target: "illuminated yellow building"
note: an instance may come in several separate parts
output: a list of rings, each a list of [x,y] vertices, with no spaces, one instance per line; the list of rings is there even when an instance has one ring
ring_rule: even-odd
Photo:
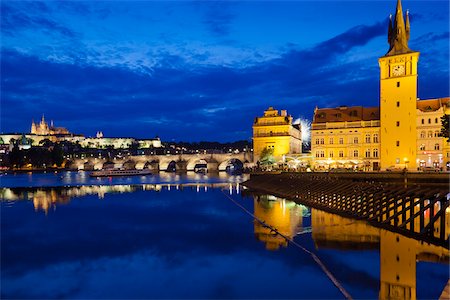
[[[253,126],[253,139],[254,159],[255,161],[259,160],[262,151],[266,148],[273,149],[273,155],[276,159],[280,159],[284,155],[301,153],[301,145],[302,145],[300,125],[293,125],[292,122],[293,121],[292,116],[288,115],[286,110],[281,110],[281,114],[271,106],[264,112],[264,116],[255,118]]]
[[[314,169],[318,170],[342,167],[368,171],[377,170],[385,170],[392,167],[400,169],[406,168],[411,171],[417,171],[418,167],[432,166],[444,169],[450,165],[450,144],[443,138],[439,136],[441,125],[441,118],[448,109],[449,103],[449,98],[421,100],[417,99],[417,66],[419,53],[408,48],[408,43],[410,32],[409,16],[406,12],[406,24],[403,15],[401,1],[398,0],[394,20],[390,19],[388,31],[388,40],[390,47],[385,56],[379,58],[380,76],[380,106],[366,108],[358,106],[354,107],[316,108],[311,128],[311,147]]]
[[[447,142],[445,138],[439,136],[442,128],[441,122],[441,118],[444,114],[449,115],[450,113],[450,98],[443,98],[439,99],[421,100],[417,102],[417,163],[419,167],[430,166],[437,168],[446,168],[450,159],[450,143]]]
[[[311,128],[311,143],[312,155],[315,169],[348,168],[356,168],[366,170],[378,170],[380,159],[380,130],[379,109],[376,107],[371,108],[355,107],[347,107],[343,106],[336,108],[328,108],[318,109],[316,108]]]
[[[48,123],[45,120],[44,116],[43,114],[41,121],[38,123],[34,123],[34,121],[32,121],[31,130],[31,134],[42,135],[47,135],[66,134],[70,134],[68,130],[66,128],[60,127],[55,127],[53,126],[53,122],[52,120],[49,127]]]
[[[416,111],[417,101],[417,68],[419,53],[408,48],[408,42],[410,34],[410,29],[408,11],[406,14],[406,26],[404,21],[402,8],[400,0],[398,0],[397,5],[394,23],[390,19],[388,31],[388,39],[390,47],[385,56],[379,58],[380,74],[380,97],[381,153],[381,169],[385,169],[392,166],[398,166],[402,164],[410,170],[416,170],[417,145],[416,144],[416,123],[417,115]]]

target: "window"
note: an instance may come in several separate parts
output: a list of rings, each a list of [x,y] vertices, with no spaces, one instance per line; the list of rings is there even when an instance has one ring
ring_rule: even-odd
[[[320,140],[320,144],[324,144],[324,138],[321,138]]]
[[[317,138],[316,137],[315,144],[319,144],[319,139]]]
[[[367,149],[365,153],[365,157],[367,158],[371,158],[370,157],[371,152],[370,149]]]
[[[424,151],[425,149],[425,144],[421,144],[419,148],[420,151]]]
[[[440,150],[440,146],[437,142],[434,147],[435,150]]]
[[[428,138],[434,137],[433,136],[433,132],[432,131],[428,131],[428,136],[427,134]]]
[[[339,144],[344,144],[344,139],[343,138],[339,138]]]
[[[368,143],[372,142],[371,141],[371,137],[370,134],[366,134],[365,138],[365,142]]]
[[[359,155],[359,154],[358,150],[354,150],[353,153],[353,157],[358,157]]]
[[[373,157],[377,158],[378,156],[378,149],[373,149]]]
[[[334,144],[334,139],[332,138],[329,139],[329,144]]]
[[[438,123],[438,118],[435,118],[435,123]]]
[[[400,126],[400,122],[398,120],[396,123],[397,128],[398,127]]]
[[[439,131],[435,131],[434,133],[434,137],[439,137],[440,136],[440,132]]]
[[[338,118],[341,118],[342,116],[342,114],[341,113],[337,113],[334,115]]]
[[[400,107],[400,103],[401,102],[397,101],[397,107]]]
[[[315,156],[317,159],[319,156],[319,151],[316,151]]]
[[[323,157],[321,158],[325,157],[325,153],[322,149],[322,151],[320,151],[320,157]]]
[[[422,119],[421,122],[421,124],[424,124],[424,119]]]
[[[397,87],[400,87],[400,82],[397,82]]]
[[[354,137],[353,139],[353,143],[356,144],[358,144],[358,137]]]
[[[332,151],[329,152],[329,157],[332,158],[334,157],[334,152]]]
[[[431,124],[431,119],[429,117],[428,121],[428,124]]]
[[[426,136],[426,132],[424,131],[423,130],[420,134],[420,138],[425,138]]]
[[[378,138],[378,134],[376,132],[373,136],[373,141],[374,143],[378,143],[379,142]]]
[[[339,156],[340,158],[344,157],[344,151],[342,150],[339,151]]]
[[[396,141],[396,146],[399,147],[400,145],[400,141]]]
[[[357,114],[357,111],[355,110],[352,111],[348,114],[351,116],[355,116],[356,118]]]

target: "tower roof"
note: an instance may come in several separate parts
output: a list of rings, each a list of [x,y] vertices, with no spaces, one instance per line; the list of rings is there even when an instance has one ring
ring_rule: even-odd
[[[397,5],[393,25],[390,17],[388,28],[388,42],[390,46],[388,51],[385,56],[389,56],[414,52],[413,50],[409,49],[408,45],[410,28],[409,19],[409,12],[406,13],[406,27],[405,24],[401,2],[401,0],[397,0]]]

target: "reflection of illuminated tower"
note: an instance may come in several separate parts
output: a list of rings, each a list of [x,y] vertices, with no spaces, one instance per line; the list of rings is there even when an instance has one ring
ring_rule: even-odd
[[[416,255],[417,251],[416,247],[417,241],[385,230],[382,230],[380,234],[380,288],[379,299],[416,299]]]
[[[298,228],[302,226],[302,220],[303,210],[307,207],[299,206],[293,202],[271,196],[255,196],[254,203],[254,213],[257,218],[264,221],[266,224],[275,228],[282,234],[290,238],[294,237],[298,230]],[[266,244],[266,250],[278,250],[281,246],[286,247],[288,243],[283,237],[273,232],[268,228],[262,226],[259,222],[255,221],[254,226],[255,237]]]
[[[312,208],[311,212],[312,236],[316,245],[322,248],[347,249],[376,248],[379,242],[380,256],[380,286],[379,299],[416,299],[416,261],[427,261],[448,263],[449,255],[448,250],[442,247],[427,244],[383,229],[379,229],[372,226],[363,221],[354,220],[335,215]],[[441,228],[436,228],[436,234]],[[414,228],[419,228],[418,223]],[[424,217],[427,218],[427,212]]]

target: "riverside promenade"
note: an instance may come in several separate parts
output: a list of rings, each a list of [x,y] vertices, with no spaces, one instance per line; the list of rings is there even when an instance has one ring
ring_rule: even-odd
[[[448,174],[398,173],[281,173],[277,174],[252,174],[249,180],[242,184],[249,189],[290,199],[298,203],[347,217],[368,221],[371,225],[399,233],[422,241],[449,248],[450,218],[448,197],[449,193]]]

